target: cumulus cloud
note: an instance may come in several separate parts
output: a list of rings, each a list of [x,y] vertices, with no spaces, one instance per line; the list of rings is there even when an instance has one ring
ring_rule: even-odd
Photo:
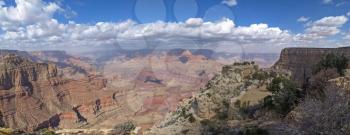
[[[56,3],[46,3],[40,0],[15,0],[16,6],[4,7],[4,3],[0,5],[2,5],[0,8],[0,25],[3,30],[11,29],[15,29],[18,27],[31,24],[45,22],[51,19],[55,12],[61,9],[60,8]]]
[[[238,5],[237,0],[223,0],[223,2],[222,3],[232,7],[237,5],[237,3]]]
[[[305,22],[309,21],[310,18],[302,16],[303,17],[298,18],[297,21],[298,22]]]
[[[203,20],[200,18],[189,18],[186,22],[187,25],[194,26],[198,26],[202,24],[203,24]]]
[[[306,17],[302,20],[310,22],[306,27],[305,33],[296,34],[278,27],[272,27],[267,24],[262,23],[245,26],[237,26],[234,21],[226,18],[216,21],[205,21],[200,18],[191,18],[183,22],[166,22],[160,21],[152,23],[140,24],[132,20],[128,20],[121,22],[100,22],[93,24],[76,23],[72,21],[68,23],[62,23],[53,18],[54,14],[62,9],[59,4],[43,2],[39,0],[16,0],[17,5],[8,7],[0,6],[0,26],[2,30],[0,34],[0,45],[5,46],[17,47],[28,46],[33,47],[46,48],[54,46],[58,47],[69,46],[100,46],[107,45],[136,46],[147,44],[158,44],[165,47],[172,46],[193,47],[195,42],[199,41],[202,46],[227,46],[242,45],[265,48],[270,47],[275,48],[275,46],[284,47],[294,45],[302,45],[320,39],[340,33],[340,29],[349,19],[345,16],[335,16],[325,17],[319,20],[309,21]]]
[[[349,19],[345,16],[328,16],[330,17],[325,17],[319,20],[313,22],[309,24],[305,31],[306,32],[304,35],[304,36],[308,36],[308,38],[313,38],[317,39],[322,38],[329,36],[335,35],[339,33],[340,33],[341,29],[340,29],[348,20]]]
[[[266,43],[273,44],[277,44],[291,40],[291,36],[289,32],[276,27],[270,27],[266,24],[253,24],[249,26],[236,26],[232,20],[228,19],[223,19],[216,22],[205,22],[199,18],[191,18],[183,23],[169,23],[160,21],[155,23],[143,24],[139,24],[130,20],[118,23],[106,22],[100,22],[93,25],[83,24],[77,24],[73,22],[66,24],[61,24],[53,19],[49,20],[45,23],[40,23],[24,27],[15,31],[6,31],[2,36],[2,42],[13,43],[19,43],[22,45],[29,44],[50,45],[48,44],[63,45],[94,45],[117,44],[127,44],[131,41],[141,41],[145,38],[160,42],[166,45],[177,44],[183,44],[182,41],[201,40],[206,42],[204,44],[219,45],[225,42],[244,44],[257,43],[262,44]]]

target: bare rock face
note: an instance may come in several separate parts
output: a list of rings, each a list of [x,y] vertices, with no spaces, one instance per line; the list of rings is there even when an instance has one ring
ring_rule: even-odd
[[[289,48],[283,49],[281,53],[280,58],[275,64],[272,68],[286,70],[290,71],[292,75],[292,79],[293,79],[300,85],[302,85],[306,80],[306,79],[310,77],[312,73],[312,66],[316,64],[326,55],[331,53],[336,54],[343,55],[349,59],[350,57],[350,48],[346,47],[344,48]]]
[[[89,59],[84,57],[80,57],[74,56],[68,54],[64,51],[35,51],[33,52],[28,52],[28,53],[32,58],[36,62],[46,62],[44,63],[50,62],[55,64],[59,70],[59,75],[64,75],[66,78],[79,79],[86,77],[90,73],[96,73],[96,71],[95,66],[91,63],[94,63]]]
[[[105,75],[100,75],[89,61],[82,58],[72,56],[60,51],[28,52],[5,50],[0,50],[0,56],[6,56],[0,62],[7,63],[0,71],[0,109],[5,126],[26,131],[31,131],[49,127],[54,128],[70,129],[81,128],[112,128],[117,124],[130,120],[140,127],[144,130],[152,126],[157,121],[161,120],[167,112],[176,109],[178,102],[186,98],[191,97],[193,92],[196,91],[207,82],[222,65],[213,61],[208,61],[206,57],[189,51],[182,51],[176,55],[153,54],[148,57],[135,56],[121,60],[117,59],[115,63],[107,63],[103,70]],[[118,75],[117,80],[107,78],[110,75]],[[148,64],[151,64],[152,69],[143,67]],[[9,54],[16,54],[7,56]]]
[[[30,52],[14,50],[0,50],[0,56],[6,56],[4,55],[14,54],[23,58],[25,58],[34,62],[41,63],[52,63],[56,65],[58,71],[58,75],[64,75],[66,78],[79,79],[86,77],[89,73],[96,73],[96,69],[94,65],[92,64],[93,62],[89,58],[83,57],[78,57],[70,55],[63,51],[38,51]]]
[[[69,128],[80,127],[89,122],[93,123],[101,118],[97,116],[102,116],[106,111],[110,112],[119,108],[119,104],[112,95],[116,91],[106,90],[107,84],[107,80],[101,76],[95,75],[88,75],[90,76],[78,80],[63,78],[57,75],[57,67],[53,64],[41,63],[37,63],[17,55],[11,54],[7,54],[0,57],[0,105],[1,119],[3,120],[6,127],[27,131],[33,131],[45,128],[57,128],[55,127]]]
[[[7,90],[13,88],[17,88],[22,86],[31,85],[30,83],[33,81],[48,81],[48,79],[56,76],[57,74],[57,70],[55,66],[56,65],[41,63],[35,63],[29,61],[29,60],[13,55],[7,55],[2,58],[1,57],[0,78],[0,87],[5,90]]]
[[[57,71],[55,65],[42,63],[36,63],[29,60],[16,55],[10,54],[1,57],[0,80],[0,84],[1,88],[0,93],[0,109],[3,113],[2,118],[5,122],[6,126],[28,130],[33,130],[39,127],[50,124],[51,118],[54,114],[48,111],[44,103],[40,98],[38,91],[33,90],[37,88],[38,82],[43,82],[42,84],[50,85],[50,79],[56,77]]]

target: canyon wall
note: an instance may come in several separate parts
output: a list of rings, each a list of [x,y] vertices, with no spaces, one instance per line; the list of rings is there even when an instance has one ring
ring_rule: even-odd
[[[331,53],[341,55],[343,55],[349,59],[350,59],[350,47],[346,47],[342,48],[286,48],[282,50],[279,60],[274,64],[273,68],[278,69],[286,70],[290,71],[293,79],[301,86],[306,80],[308,78],[311,76],[312,72],[313,65],[317,64],[324,56]]]
[[[61,77],[57,75],[57,68],[55,64],[41,63],[34,62],[26,58],[14,54],[0,53],[0,109],[1,115],[0,120],[3,121],[6,127],[27,131],[34,131],[43,128],[55,127],[67,128],[80,127],[87,123],[93,123],[98,120],[100,120],[100,115],[120,107],[119,104],[113,98],[114,90],[105,90],[108,81],[101,76],[95,75],[90,75],[81,79],[75,80]]]
[[[51,77],[55,77],[57,75],[57,71],[56,66],[52,64],[40,63],[33,63],[26,59],[21,58],[14,55],[7,55],[2,58],[1,57],[0,66],[0,89],[9,89],[13,87],[17,87],[22,86],[29,85],[30,81],[33,81],[46,80]]]

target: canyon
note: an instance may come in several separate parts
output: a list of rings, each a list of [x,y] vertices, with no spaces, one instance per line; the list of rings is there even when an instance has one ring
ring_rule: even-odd
[[[176,110],[179,102],[191,97],[213,77],[226,63],[242,59],[240,54],[217,53],[210,50],[173,49],[169,50],[150,51],[146,50],[125,51],[110,53],[94,53],[87,55],[72,55],[62,51],[34,51],[0,50],[0,72],[1,122],[6,127],[27,132],[31,132],[46,128],[58,129],[113,129],[116,125],[130,121],[141,128],[141,132],[145,131],[164,118],[167,113]],[[271,65],[276,55],[267,54],[265,60],[261,61],[262,65]],[[254,54],[248,59],[262,59]]]
[[[326,111],[334,109],[343,111],[346,105],[339,107],[335,107],[335,102],[346,102],[349,90],[349,75],[347,70],[344,76],[322,81],[324,95],[320,97],[310,94],[303,95],[304,90],[301,88],[305,82],[309,78],[315,77],[312,71],[315,65],[317,64],[329,54],[335,54],[350,58],[350,48],[287,48],[282,50],[280,58],[271,68],[265,69],[259,69],[257,65],[249,62],[239,63],[224,66],[221,71],[214,77],[197,93],[190,98],[181,102],[176,110],[168,114],[165,119],[153,126],[153,127],[145,133],[149,135],[182,134],[189,134],[193,135],[208,134],[274,134],[306,134],[320,132],[319,129],[312,129],[310,132],[310,128],[319,127],[318,123],[326,125],[325,130],[326,132],[330,126],[321,121],[328,116],[332,119],[340,117],[340,121],[344,121],[344,117],[335,114],[336,111],[329,113]],[[273,111],[275,106],[269,108],[270,101],[282,103],[287,100],[291,100],[300,93],[301,99],[294,103],[292,109],[283,115],[277,112]],[[348,130],[333,129],[335,130],[330,132],[336,132],[340,134],[349,134]],[[283,78],[287,80],[292,80],[289,85],[276,81]],[[288,93],[291,87],[295,86],[295,95]],[[277,85],[282,91],[272,91]],[[281,97],[283,102],[278,102]],[[321,102],[316,98],[322,98]],[[308,88],[304,91],[312,90]],[[283,108],[287,105],[283,103]],[[324,108],[325,104],[330,104]],[[340,92],[340,95],[334,96]]]
[[[279,60],[274,54],[245,54],[244,59],[242,55],[235,54],[219,53],[209,50],[176,49],[164,51],[160,50],[156,51],[140,50],[124,51],[116,53],[92,53],[88,55],[74,55],[61,51],[34,51],[30,52],[11,50],[0,50],[0,108],[1,116],[0,123],[6,127],[27,132],[33,132],[47,128],[55,130],[62,134],[72,134],[82,132],[93,134],[98,132],[105,133],[114,132],[115,127],[121,124],[131,122],[135,125],[138,133],[153,134],[180,133],[184,132],[191,133],[200,133],[203,127],[202,120],[216,119],[224,113],[230,116],[229,125],[235,127],[250,123],[245,121],[240,121],[239,109],[234,105],[238,100],[251,105],[256,105],[265,97],[272,94],[265,89],[272,78],[268,78],[262,82],[253,78],[254,74],[262,71],[268,74],[275,74],[279,76],[289,76],[301,86],[312,74],[313,65],[322,59],[324,55],[332,53],[344,55],[345,57],[350,58],[349,48],[287,48],[282,50]],[[344,88],[348,88],[348,76],[331,80],[336,84]],[[234,63],[245,60],[260,60],[260,62]],[[271,64],[271,68],[264,68]],[[199,120],[193,123],[192,119]],[[272,125],[264,122],[268,126]]]

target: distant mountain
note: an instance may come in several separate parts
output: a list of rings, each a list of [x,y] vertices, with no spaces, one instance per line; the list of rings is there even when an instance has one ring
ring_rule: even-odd
[[[65,73],[66,77],[71,76],[69,77],[76,78],[77,78],[88,75],[87,71],[88,72],[96,72],[95,67],[93,64],[92,60],[89,59],[85,57],[78,57],[70,55],[63,51],[36,51],[30,52],[14,50],[0,50],[0,55],[14,54],[30,60],[36,62],[54,63],[57,67],[59,71],[59,75]]]
[[[154,50],[150,49],[130,50],[116,49],[104,50],[94,51],[86,53],[80,54],[79,55],[88,57],[92,59],[95,59],[99,66],[103,65],[106,62],[116,58],[123,59],[132,59],[134,58],[159,55],[178,56],[182,55],[183,52],[188,51],[193,55],[203,56],[210,59],[220,62],[224,64],[230,64],[235,62],[246,61],[255,61],[262,67],[269,67],[273,65],[277,60],[279,56],[279,53],[242,53],[219,52],[209,49],[190,49],[176,48],[174,49],[158,49]]]

